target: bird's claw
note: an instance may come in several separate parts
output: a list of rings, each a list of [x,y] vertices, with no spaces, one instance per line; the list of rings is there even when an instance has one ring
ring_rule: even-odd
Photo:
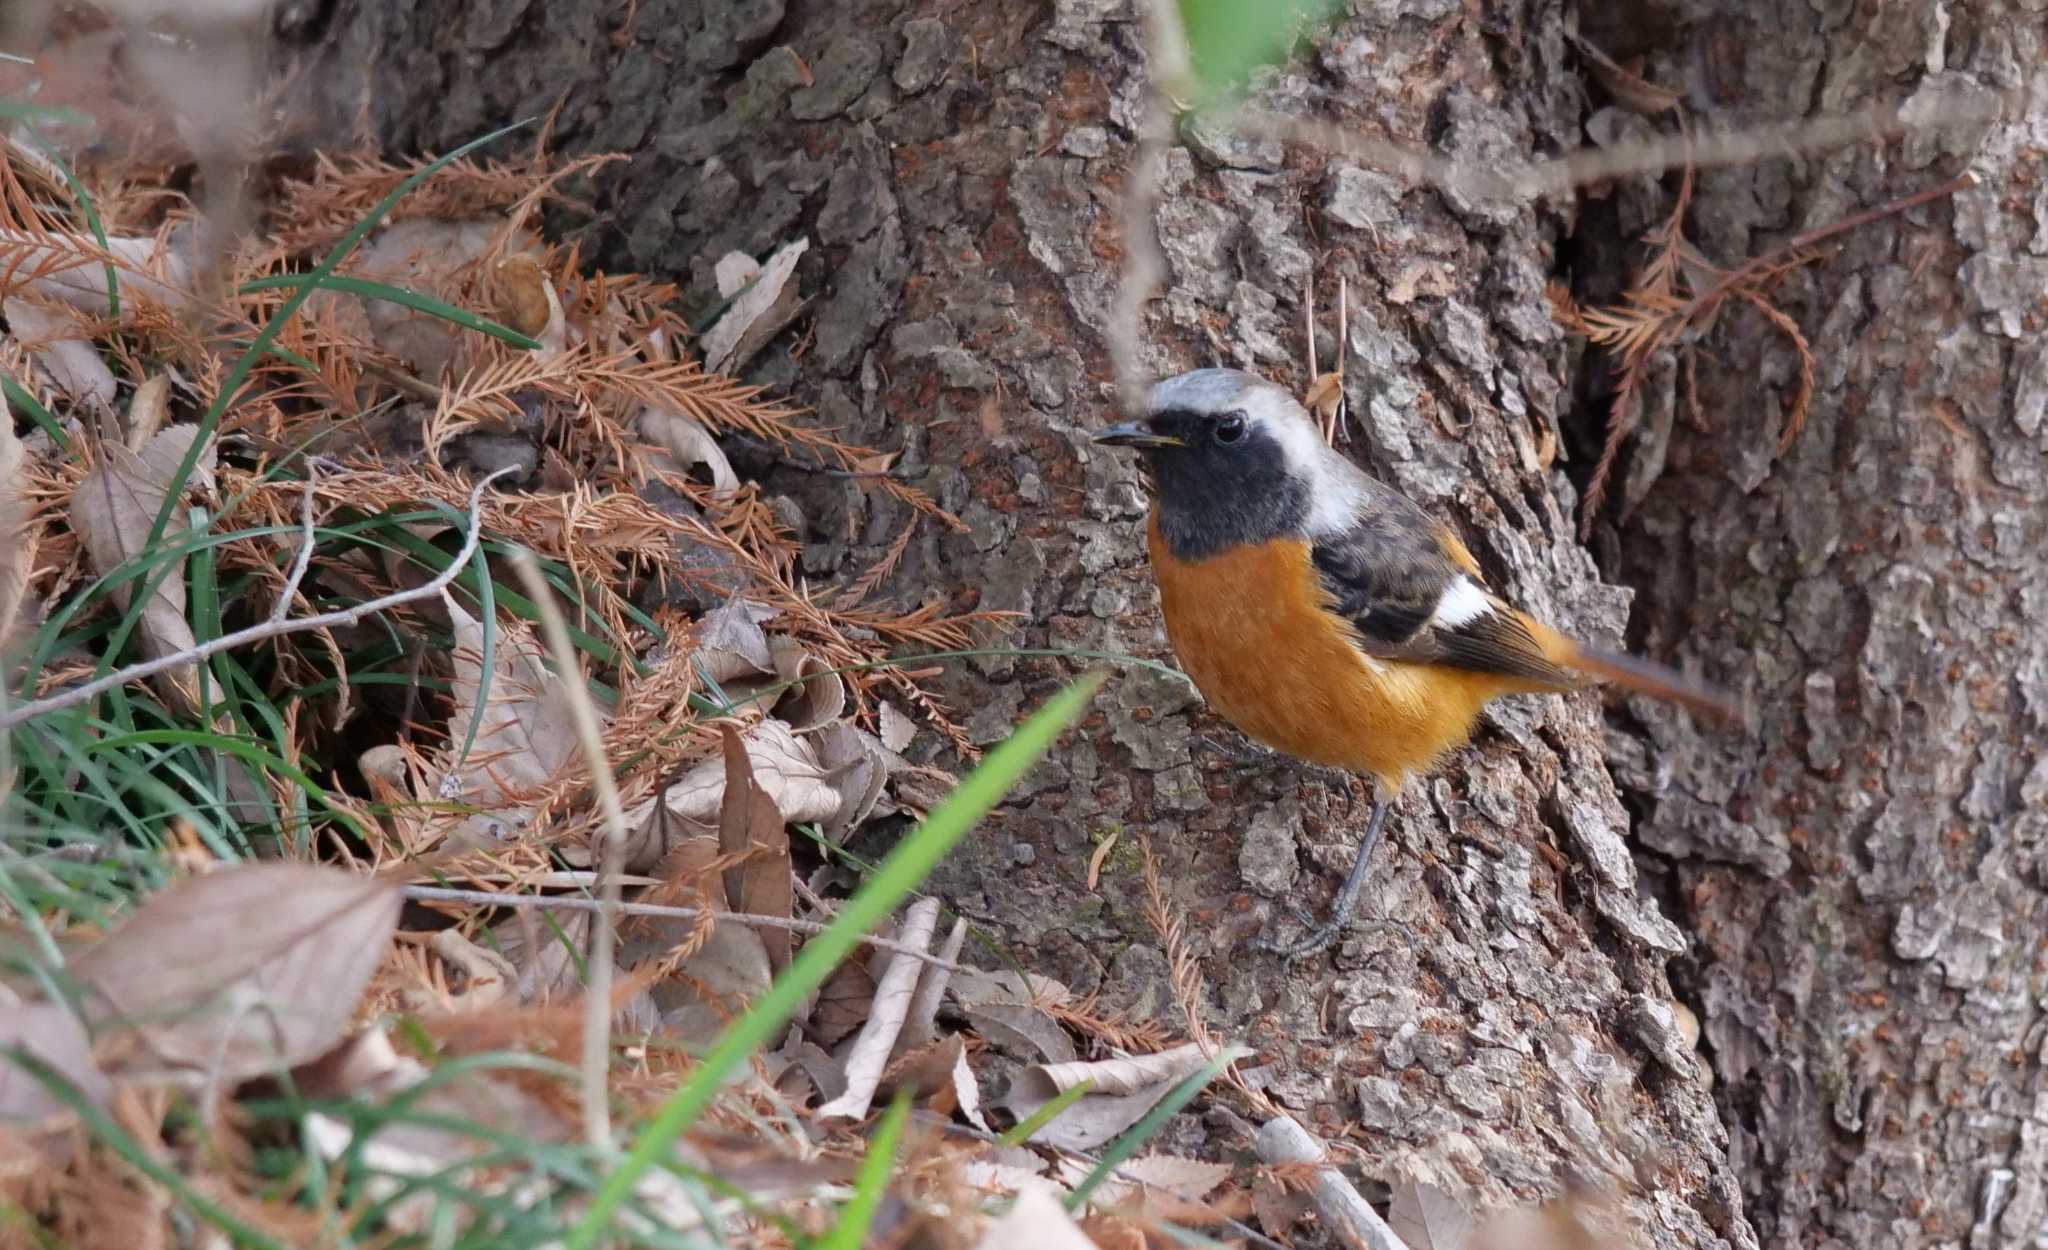
[[[1412,960],[1416,950],[1415,936],[1406,925],[1390,920],[1370,920],[1356,917],[1332,918],[1317,923],[1303,907],[1289,903],[1286,910],[1305,929],[1301,935],[1286,942],[1264,932],[1250,942],[1251,949],[1258,952],[1275,954],[1290,966],[1328,949],[1350,929],[1387,928],[1400,933]]]

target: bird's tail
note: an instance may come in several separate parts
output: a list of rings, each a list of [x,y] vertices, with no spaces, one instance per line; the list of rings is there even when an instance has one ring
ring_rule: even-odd
[[[1743,708],[1731,695],[1713,686],[1657,664],[1630,656],[1574,643],[1565,661],[1569,666],[1596,678],[1627,689],[1676,702],[1702,714],[1730,721],[1743,719]]]

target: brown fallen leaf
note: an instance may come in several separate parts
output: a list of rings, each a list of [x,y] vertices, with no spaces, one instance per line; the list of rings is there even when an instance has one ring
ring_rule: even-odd
[[[456,221],[415,218],[391,223],[355,252],[345,269],[351,275],[435,296],[458,306],[477,306],[486,298],[476,264],[504,231],[503,222],[487,219]],[[463,329],[435,315],[385,300],[345,295],[336,298],[360,307],[373,342],[405,363],[414,375],[432,384],[463,373],[481,339],[475,332]],[[520,232],[507,245],[508,254],[522,253],[538,245],[531,233]]]
[[[979,1084],[966,1060],[965,1039],[958,1033],[908,1051],[892,1062],[884,1073],[877,1093],[891,1095],[905,1087],[913,1092],[913,1097],[948,1101],[970,1124],[987,1132],[988,1127],[981,1114]]]
[[[88,991],[81,1003],[116,1079],[162,1078],[189,1083],[217,1079],[228,1084],[316,1058],[347,1032],[357,1001],[389,946],[401,901],[389,882],[337,869],[287,863],[241,865],[184,882],[148,898],[122,925],[71,963],[71,972]]]
[[[168,427],[150,439],[139,454],[117,443],[101,444],[99,462],[76,489],[69,507],[70,524],[85,546],[95,570],[104,576],[139,554],[169,490],[173,474],[200,432],[195,424]],[[138,629],[143,648],[152,658],[176,654],[196,647],[196,638],[186,617],[187,592],[181,556],[172,570],[163,574],[142,614]],[[188,663],[165,673],[158,687],[167,699],[188,713],[198,707],[193,666]],[[208,493],[214,486],[215,448],[209,436],[187,486]],[[115,590],[115,601],[125,610],[138,583],[132,579]],[[187,532],[188,525],[176,512],[165,530],[167,541]],[[151,577],[163,571],[155,565]]]
[[[1147,1155],[1124,1162],[1105,1185],[1100,1203],[1111,1206],[1126,1206],[1147,1217],[1183,1225],[1202,1225],[1216,1222],[1228,1215],[1216,1202],[1204,1201],[1235,1172],[1233,1164],[1200,1160],[1164,1153]],[[1240,1195],[1236,1205],[1244,1204]]]
[[[700,948],[651,991],[654,1002],[661,1012],[659,1030],[691,1046],[707,1046],[768,989],[772,979],[769,957],[758,930],[739,924],[722,924],[713,929]],[[637,943],[628,943],[622,957],[644,949]]]
[[[462,822],[465,834],[498,840],[526,822],[527,810],[512,799],[548,785],[578,754],[570,690],[564,678],[547,670],[540,644],[523,624],[500,622],[496,633],[493,669],[486,692],[482,662],[484,625],[448,596],[443,597],[454,631],[454,712],[450,720],[450,748],[438,790],[439,798],[458,800],[482,809]],[[466,756],[461,747],[473,719],[478,725]],[[579,673],[566,680],[582,680]]]
[[[726,784],[719,815],[719,849],[725,855],[745,854],[746,860],[723,873],[728,908],[739,912],[788,919],[793,916],[794,900],[790,843],[787,828],[773,798],[757,781],[743,740],[730,723],[720,723]],[[766,928],[759,933],[773,972],[778,973],[789,965],[793,951],[790,931]]]
[[[769,709],[772,715],[800,734],[817,730],[838,722],[846,707],[845,683],[843,677],[796,639],[778,635],[770,639],[769,646],[775,677],[773,684],[784,687]]]
[[[821,989],[809,1016],[809,1031],[823,1047],[832,1047],[853,1033],[865,1021],[877,984],[875,975],[863,960],[848,960],[841,963]]]

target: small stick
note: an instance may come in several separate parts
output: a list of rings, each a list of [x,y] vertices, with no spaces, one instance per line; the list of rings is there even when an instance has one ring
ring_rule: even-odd
[[[575,729],[605,817],[606,837],[600,858],[598,886],[601,902],[594,921],[584,1005],[582,1064],[582,1098],[586,1138],[593,1147],[606,1150],[612,1146],[608,1096],[611,1000],[617,918],[621,904],[624,848],[627,837],[623,808],[609,761],[604,751],[600,726],[560,609],[531,552],[519,546],[510,559],[536,608],[557,672],[567,694]]]
[[[303,578],[308,570],[315,543],[314,509],[315,505],[315,479],[317,472],[310,458],[306,464],[307,475],[303,485],[302,524],[301,528],[302,542],[285,586],[278,599],[269,618],[271,624],[276,624],[284,620]]]
[[[553,909],[594,912],[604,907],[600,901],[573,895],[547,896],[410,885],[400,887],[402,896],[421,902],[450,902],[521,909]],[[617,908],[624,915],[684,919],[694,919],[707,914],[719,922],[813,934],[827,930],[829,923],[790,918],[694,907],[622,902]],[[950,972],[972,971],[972,967],[952,962],[901,942],[874,936],[864,936],[859,940],[865,945],[902,954]]]
[[[353,624],[370,615],[437,595],[455,580],[476,549],[480,538],[480,504],[483,490],[511,468],[498,469],[473,487],[469,505],[470,526],[462,547],[444,570],[417,588],[399,591],[352,607],[294,620],[270,620],[172,653],[129,666],[102,677],[0,713],[0,730],[6,730],[42,715],[86,702],[105,691],[142,680],[168,670],[196,663],[221,652],[284,635]]]

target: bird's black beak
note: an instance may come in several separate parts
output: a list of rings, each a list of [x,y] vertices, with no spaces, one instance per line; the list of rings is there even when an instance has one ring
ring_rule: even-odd
[[[1094,442],[1103,445],[1140,448],[1177,447],[1186,446],[1183,441],[1174,437],[1158,434],[1148,429],[1141,422],[1127,422],[1106,428],[1094,436]]]

